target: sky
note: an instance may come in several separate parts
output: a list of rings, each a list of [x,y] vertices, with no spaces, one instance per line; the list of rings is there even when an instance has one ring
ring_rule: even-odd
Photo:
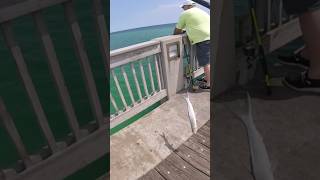
[[[136,28],[162,24],[175,23],[178,21],[179,16],[183,10],[179,7],[185,0],[110,0],[110,32],[114,32],[124,30]],[[197,6],[209,13],[208,9],[200,5]]]

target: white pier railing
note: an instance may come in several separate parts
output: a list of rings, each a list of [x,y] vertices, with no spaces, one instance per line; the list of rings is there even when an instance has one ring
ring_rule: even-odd
[[[38,154],[33,154],[27,151],[26,144],[21,137],[21,132],[16,126],[17,121],[8,110],[2,96],[0,96],[0,123],[3,124],[3,128],[9,136],[16,149],[20,159],[14,168],[10,166],[0,169],[0,180],[27,180],[44,179],[49,180],[62,179],[84,167],[107,154],[109,147],[107,148],[106,137],[109,125],[105,114],[103,113],[95,82],[79,24],[75,10],[74,0],[28,0],[11,2],[10,0],[4,0],[0,10],[0,23],[4,40],[8,50],[12,56],[22,83],[30,102],[36,117],[37,122],[45,140],[44,147],[37,150]],[[42,48],[47,60],[50,72],[46,72],[51,75],[63,110],[66,116],[70,131],[69,135],[62,140],[57,140],[53,133],[55,129],[49,124],[47,115],[45,112],[34,83],[27,66],[23,51],[12,26],[14,20],[24,16],[28,16],[32,18],[35,26],[36,32],[39,37]],[[90,103],[90,107],[93,113],[93,118],[87,126],[80,127],[68,89],[66,85],[52,38],[45,20],[44,11],[53,6],[59,6],[64,9],[64,16],[69,27],[74,47],[74,51],[81,66],[81,73],[82,73]],[[103,61],[107,66],[107,44],[108,40],[105,17],[101,0],[91,0],[93,17],[98,37]],[[30,36],[27,31],[23,36]]]
[[[174,36],[168,36],[159,38],[146,42],[111,51],[110,56],[111,60],[110,65],[111,76],[110,80],[111,84],[110,98],[111,114],[111,122],[110,127],[112,128],[118,125],[141,112],[157,102],[167,97],[168,98],[184,88],[184,44],[192,60],[193,65],[199,70],[195,72],[195,76],[200,75],[203,70],[198,68],[195,58],[194,50],[190,52],[191,47],[186,37],[181,35],[176,35]]]

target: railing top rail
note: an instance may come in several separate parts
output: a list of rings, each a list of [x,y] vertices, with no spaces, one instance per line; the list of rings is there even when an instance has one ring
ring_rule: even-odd
[[[165,40],[172,39],[182,36],[183,39],[187,38],[187,35],[185,34],[181,34],[183,35],[172,35],[164,36],[157,38],[153,39],[149,41],[144,42],[136,44],[122,48],[117,49],[110,51],[110,56],[111,58],[120,54],[122,54],[130,52],[147,47],[157,45],[159,45],[161,40]]]
[[[151,46],[158,45],[160,44],[160,41],[151,40],[146,42],[136,44],[126,47],[114,50],[113,49],[110,53],[110,56],[111,58],[120,54],[122,54],[134,51],[140,49]]]
[[[0,23],[1,23],[23,16],[43,9],[49,7],[69,1],[70,0],[23,0],[25,1],[17,2],[12,2],[12,6],[11,3],[8,3],[8,5],[1,7],[0,8]]]

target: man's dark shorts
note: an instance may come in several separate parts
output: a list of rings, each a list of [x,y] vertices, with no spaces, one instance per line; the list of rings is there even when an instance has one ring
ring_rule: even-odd
[[[296,15],[303,14],[303,13],[315,10],[320,9],[320,0],[283,0],[284,9],[285,9],[287,13],[291,15],[291,14]]]
[[[206,40],[208,41],[199,42],[201,43],[196,43],[196,53],[199,65],[200,66],[204,66],[209,64],[210,62],[210,40]]]

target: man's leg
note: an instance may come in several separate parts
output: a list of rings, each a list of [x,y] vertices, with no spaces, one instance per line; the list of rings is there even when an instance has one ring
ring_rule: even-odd
[[[202,89],[209,89],[210,87],[210,41],[203,41],[205,42],[197,43],[196,46],[196,53],[199,65],[200,66],[204,68],[205,80],[208,82],[205,84],[200,84],[200,86],[198,86]]]
[[[315,4],[317,9],[309,10],[307,12],[303,13],[299,16],[300,23],[303,36],[307,50],[307,54],[309,58],[310,62],[310,66],[308,70],[299,75],[295,77],[287,76],[284,80],[284,84],[291,88],[299,91],[314,92],[320,92],[320,10],[319,5],[320,7],[320,1],[318,1],[318,4]]]
[[[308,32],[309,27],[312,26],[312,22],[309,21],[313,18],[310,16],[314,16],[314,12],[318,9],[320,8],[320,1],[318,0],[310,0],[306,1],[294,0],[283,0],[283,4],[286,11],[289,14],[299,15],[300,23],[303,35],[304,34],[311,34],[314,32]],[[311,58],[309,54],[308,46],[304,46],[304,48],[300,49],[299,49],[295,52],[293,56],[284,56],[280,55],[279,58],[282,63],[290,65],[299,66],[308,69],[310,66],[310,60]]]
[[[306,55],[310,58],[309,78],[314,79],[320,79],[320,10],[316,10],[316,11],[307,12],[300,16],[299,20],[300,18],[301,29],[303,33],[303,37],[306,45],[307,51]]]

